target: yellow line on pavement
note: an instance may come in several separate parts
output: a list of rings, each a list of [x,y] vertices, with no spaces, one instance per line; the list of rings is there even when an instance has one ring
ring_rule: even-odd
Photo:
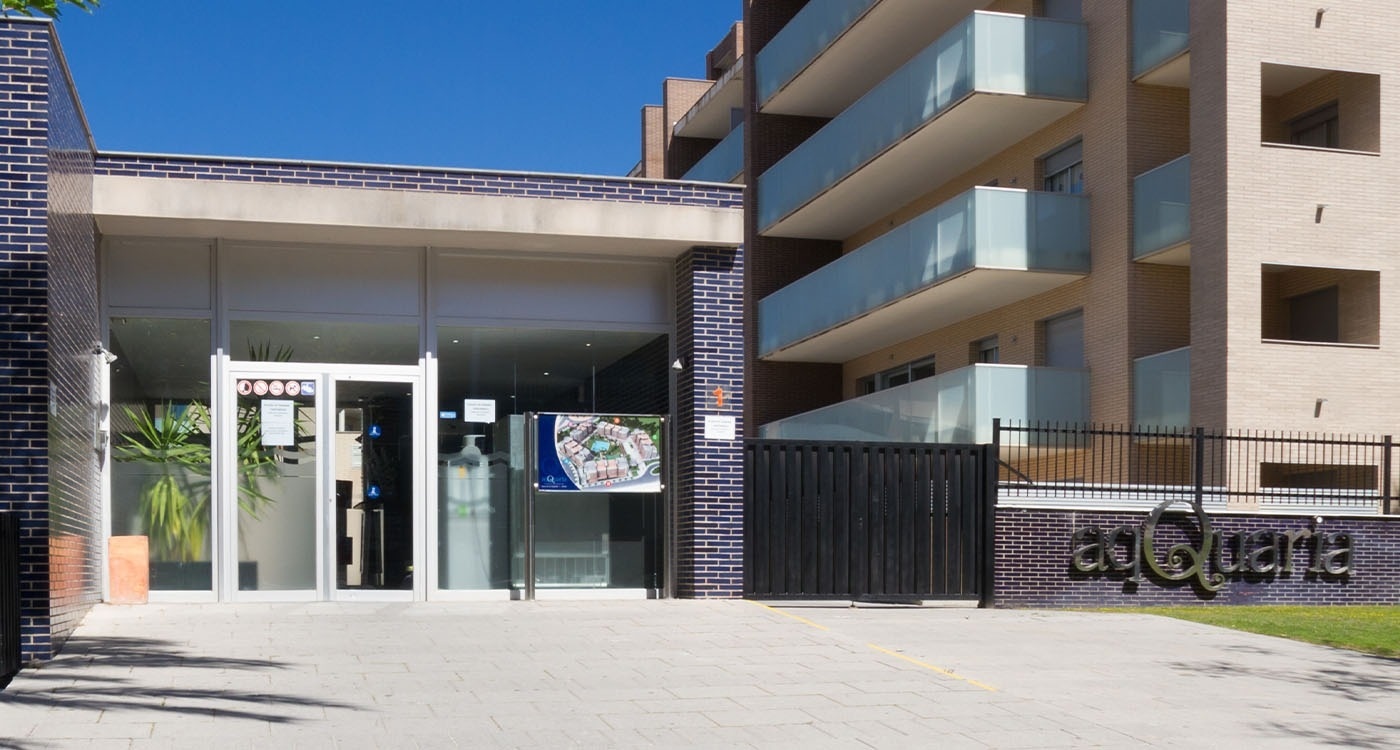
[[[829,631],[828,627],[815,622],[811,620],[762,603],[751,599],[746,599],[746,601],[763,608],[769,611],[798,621],[823,631]]]
[[[975,680],[961,676],[951,671],[919,660],[889,649],[884,648],[873,643],[867,643],[868,647],[874,650],[894,657],[953,679],[965,682],[976,687],[992,692],[997,692],[997,688]]]
[[[951,671],[908,656],[872,643],[867,643],[868,647],[876,651],[902,660],[928,670],[990,692],[998,692],[998,689],[988,684],[959,675]],[[828,627],[809,619],[751,599],[743,600],[771,612],[800,622],[823,631],[829,631]]]

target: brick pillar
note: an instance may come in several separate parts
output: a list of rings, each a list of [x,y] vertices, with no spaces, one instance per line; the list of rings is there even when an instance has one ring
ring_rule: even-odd
[[[97,387],[92,351],[99,340],[95,238],[91,212],[93,149],[49,23],[10,17],[0,21],[0,128],[4,129],[0,176],[6,187],[0,203],[0,366],[5,374],[0,394],[0,510],[17,511],[21,517],[21,572],[22,658],[26,661],[48,659],[100,596],[100,467],[93,440]]]
[[[675,431],[678,471],[676,527],[677,595],[684,597],[736,597],[742,593],[743,557],[743,501],[742,440],[744,436],[743,335],[743,283],[744,249],[694,248],[676,262],[676,352],[686,366],[678,373],[676,391],[678,404]],[[712,440],[705,437],[706,416],[734,418],[737,431],[734,440]]]
[[[747,256],[746,306],[744,319],[749,400],[746,415],[754,429],[766,423],[840,401],[842,396],[842,368],[840,364],[761,361],[757,345],[758,307],[759,300],[840,257],[843,245],[836,241],[763,236],[758,230],[757,186],[762,174],[829,121],[821,118],[766,114],[758,112],[757,77],[751,71],[744,79],[745,133],[745,244]],[[807,0],[746,0],[744,21],[744,51],[749,71],[756,70],[760,50],[801,10]]]
[[[6,155],[0,159],[0,178],[8,188],[0,201],[0,228],[6,239],[0,247],[0,366],[5,370],[4,388],[0,390],[0,468],[5,476],[0,486],[0,509],[20,512],[20,537],[22,648],[24,662],[48,657],[50,651],[47,454],[47,259],[46,236],[47,165],[48,27],[39,25],[8,22],[0,26],[0,54],[6,83],[25,81],[24,91],[0,90],[0,126],[5,130]]]

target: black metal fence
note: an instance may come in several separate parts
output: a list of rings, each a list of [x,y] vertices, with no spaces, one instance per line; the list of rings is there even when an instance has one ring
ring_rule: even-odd
[[[1139,499],[1156,503],[1169,497],[1211,503],[1254,504],[1263,509],[1373,513],[1400,512],[1393,485],[1394,445],[1391,437],[1256,431],[1213,432],[1202,429],[1153,429],[1084,425],[1006,424],[994,421],[994,444],[999,446],[998,493],[1003,500],[1034,498],[1069,500]]]
[[[745,441],[746,502],[744,592],[752,598],[849,598],[855,600],[979,599],[990,592],[992,513],[995,480],[988,446],[862,444],[769,440]]]
[[[4,688],[19,670],[21,665],[21,650],[20,645],[21,629],[20,592],[19,515],[11,512],[0,512],[0,689]]]

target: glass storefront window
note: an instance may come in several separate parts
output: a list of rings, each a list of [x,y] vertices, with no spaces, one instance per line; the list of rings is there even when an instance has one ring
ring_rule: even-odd
[[[118,358],[111,366],[111,422],[112,426],[111,517],[113,535],[147,535],[149,540],[151,590],[212,590],[211,540],[210,367],[210,320],[114,317],[110,325],[110,349]]]
[[[457,590],[523,588],[525,572],[524,504],[528,501],[527,412],[665,414],[669,407],[669,352],[667,336],[654,333],[442,326],[437,331],[438,387],[438,587]],[[573,493],[535,496],[536,587],[660,588],[663,553],[659,494]]]
[[[255,361],[381,364],[415,365],[419,363],[419,330],[417,324],[304,321],[276,321],[232,320],[230,324],[230,358],[236,361]]]
[[[537,588],[603,588],[658,589],[662,586],[662,538],[660,516],[661,494],[603,494],[587,493],[575,495],[538,494],[535,503],[535,583]]]

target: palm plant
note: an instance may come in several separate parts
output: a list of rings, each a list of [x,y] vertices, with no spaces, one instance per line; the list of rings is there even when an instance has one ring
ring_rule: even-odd
[[[188,562],[198,559],[204,552],[210,523],[211,477],[211,452],[208,439],[210,419],[207,406],[195,403],[179,410],[167,402],[164,406],[164,418],[156,419],[152,411],[124,409],[135,428],[113,452],[114,459],[123,462],[137,462],[151,466],[155,471],[141,491],[139,511],[145,521],[154,559],[168,559]],[[254,518],[272,500],[260,490],[259,480],[275,474],[276,456],[260,444],[260,420],[256,409],[240,408],[237,417],[237,444],[238,500],[241,510]]]
[[[136,462],[153,466],[155,472],[142,489],[139,504],[154,559],[192,562],[204,554],[210,523],[211,481],[210,414],[207,405],[192,403],[182,409],[167,401],[162,406],[163,419],[156,419],[154,410],[123,409],[136,430],[125,435],[122,444],[113,449],[113,459],[122,462]],[[237,501],[242,512],[254,519],[274,500],[261,490],[260,480],[277,476],[277,450],[261,445],[261,412],[256,405],[238,405],[236,412]],[[290,361],[293,353],[290,347],[248,342],[249,361]],[[298,438],[302,428],[296,424]]]

